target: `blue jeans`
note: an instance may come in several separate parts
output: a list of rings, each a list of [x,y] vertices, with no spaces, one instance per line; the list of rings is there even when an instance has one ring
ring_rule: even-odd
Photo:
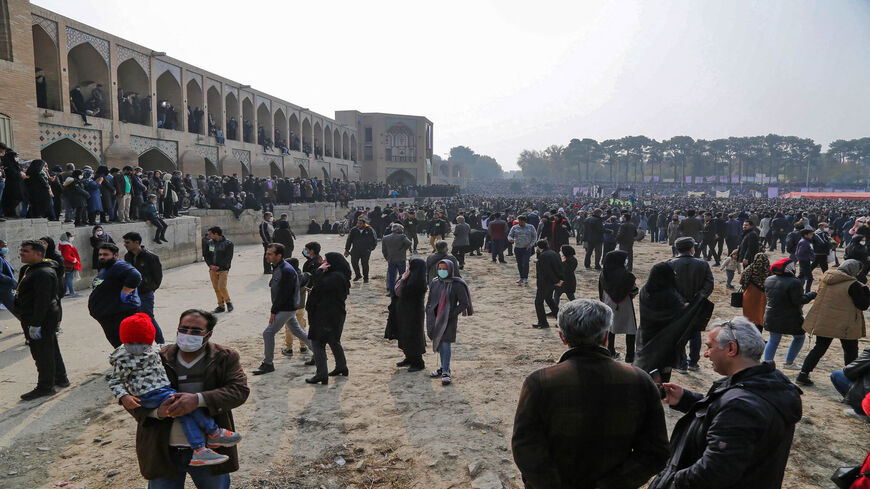
[[[186,438],[192,449],[198,449],[205,446],[205,441],[202,432],[210,434],[218,430],[219,428],[213,419],[208,415],[204,409],[198,408],[186,415],[176,418],[181,424]],[[164,387],[152,391],[140,397],[140,404],[144,407],[150,409],[156,408],[173,394],[177,392],[170,387]]]
[[[450,373],[450,363],[452,350],[451,343],[444,342],[442,341],[439,347],[439,354],[440,356],[442,373]]]
[[[769,339],[764,350],[763,359],[765,362],[769,362],[773,361],[779,344],[783,335],[776,333],[770,333]],[[805,340],[805,335],[794,335],[786,355],[786,363],[793,363],[801,349]]]
[[[680,353],[680,366],[685,369],[690,365],[698,365],[700,357],[700,352],[702,344],[701,333],[699,330],[689,339],[689,349],[690,351],[688,359],[685,353],[685,347]]]
[[[504,255],[504,251],[506,247],[507,243],[506,239],[493,239],[491,245],[491,256],[493,261],[497,260],[501,262],[505,262]]]
[[[155,328],[155,342],[158,344],[164,344],[165,340],[162,331],[153,314],[155,298],[153,292],[140,293],[139,295],[141,303],[140,311],[145,313],[150,317]]]
[[[406,264],[404,260],[400,262],[388,262],[387,279],[387,289],[390,294],[394,294],[394,287],[398,277],[405,272]]]
[[[533,250],[531,248],[527,248],[515,247],[514,252],[517,262],[517,266],[519,274],[520,279],[528,279],[530,258],[532,254]]]
[[[842,396],[846,396],[852,384],[852,382],[847,378],[842,370],[836,370],[831,373],[830,377],[831,381],[835,388]]]
[[[171,446],[169,450],[171,460],[176,476],[172,478],[161,478],[148,481],[148,489],[183,489],[185,485],[185,480],[188,473],[197,489],[230,489],[230,475],[226,474],[214,475],[211,473],[212,467],[206,466],[190,466],[189,464],[192,454],[191,449],[179,449]]]
[[[65,287],[69,295],[72,295],[76,293],[74,288],[73,283],[75,276],[75,272],[70,272],[65,274],[64,281],[65,279]]]

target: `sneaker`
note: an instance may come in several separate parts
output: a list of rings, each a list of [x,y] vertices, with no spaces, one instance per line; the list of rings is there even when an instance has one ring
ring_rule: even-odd
[[[442,386],[446,386],[451,384],[452,382],[451,376],[450,376],[449,372],[444,372],[441,377],[441,380]]]
[[[515,284],[516,283],[517,284],[521,284],[523,283],[523,279],[519,278],[521,279],[516,280]]]
[[[870,417],[867,416],[862,414],[857,413],[854,409],[850,408],[846,408],[845,410],[844,408],[844,414],[847,414],[846,415],[865,422],[870,422]]]
[[[231,312],[235,309],[234,308],[231,302],[227,302],[226,305],[227,312]]]
[[[270,364],[263,362],[257,369],[253,371],[254,376],[255,375],[260,375],[268,373],[276,371],[275,370],[274,364]]]
[[[221,428],[216,433],[208,435],[207,444],[208,448],[225,447],[230,447],[239,443],[242,439],[242,435],[236,432],[234,432]]]
[[[25,401],[33,400],[42,397],[49,396],[55,394],[54,388],[41,388],[37,387],[31,391],[21,395],[20,398]]]
[[[801,367],[795,364],[794,362],[790,363],[786,362],[783,367],[783,369],[792,370],[800,370]]]
[[[809,374],[802,372],[800,372],[796,378],[795,381],[797,383],[806,386],[810,386],[814,385],[814,382],[809,378]]]
[[[221,313],[225,312],[225,308],[222,306],[218,306],[211,312],[215,314],[220,313]]]
[[[291,347],[291,349],[285,348],[284,347],[281,351],[282,355],[289,357],[292,357],[293,355],[293,351]]]
[[[442,375],[442,369],[440,368],[436,369],[438,370],[433,371],[430,373],[430,377],[433,378],[441,377]]]
[[[208,448],[204,447],[194,451],[189,464],[191,466],[200,466],[215,465],[223,463],[230,459],[225,455],[219,454]]]
[[[699,371],[700,369],[699,365],[695,364],[691,364],[686,368],[690,371]]]

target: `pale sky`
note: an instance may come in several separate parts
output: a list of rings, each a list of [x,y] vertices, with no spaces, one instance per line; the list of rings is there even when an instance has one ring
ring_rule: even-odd
[[[664,1],[601,1],[527,2],[496,0],[423,2],[411,1],[293,1],[153,0],[138,2],[111,0],[35,0],[38,5],[333,118],[335,110],[356,109],[361,111],[424,115],[435,123],[435,152],[443,156],[455,145],[465,145],[496,158],[506,170],[515,169],[519,152],[589,137],[601,140],[641,134],[661,140],[678,134],[707,139],[775,133],[813,138],[825,148],[831,140],[870,137],[870,0]]]

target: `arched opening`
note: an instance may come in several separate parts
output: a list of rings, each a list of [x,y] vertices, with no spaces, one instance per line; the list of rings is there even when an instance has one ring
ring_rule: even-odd
[[[161,151],[155,148],[152,148],[140,155],[138,159],[140,167],[146,172],[159,170],[163,172],[170,172],[175,170],[176,168],[173,162]]]
[[[454,165],[453,171],[451,177],[456,178],[461,178],[462,168],[460,165],[456,165],[455,167]]]
[[[319,122],[315,122],[313,129],[313,144],[314,154],[316,159],[318,158],[322,159],[323,155],[323,133],[322,128]]]
[[[446,164],[442,164],[440,168],[440,172],[442,176],[447,177],[451,176],[450,175],[449,166]]]
[[[397,170],[390,175],[387,179],[387,184],[392,185],[414,185],[416,182],[416,178],[412,174],[405,170]]]
[[[342,136],[342,158],[346,160],[350,158],[350,147],[349,149],[350,141],[347,132],[344,132]]]
[[[34,49],[34,61],[36,69],[36,98],[38,107],[55,110],[61,110],[60,87],[60,76],[58,48],[42,27],[38,25],[32,25],[32,34]]]
[[[68,163],[73,163],[78,169],[88,165],[95,169],[101,163],[91,152],[77,142],[68,138],[63,138],[47,146],[41,150],[41,159],[45,161],[48,166],[60,165],[63,167]]]
[[[105,60],[90,43],[84,42],[71,49],[68,54],[68,78],[71,91],[79,89],[81,93],[83,107],[77,107],[74,112],[78,113],[85,112],[89,115],[104,118],[111,118],[110,104],[105,101],[105,90],[109,85],[109,71]]]
[[[273,138],[274,146],[282,151],[282,153],[287,153],[288,147],[286,135],[286,127],[287,122],[283,110],[279,108],[275,111],[274,118],[274,125]]]
[[[312,151],[312,128],[309,119],[305,118],[302,125],[302,151],[308,156]]]
[[[299,164],[298,167],[299,167],[300,175],[301,178],[309,178],[308,172],[305,167],[301,164]]]
[[[270,175],[273,177],[277,176],[279,177],[283,177],[283,171],[281,167],[276,163],[273,161],[269,163],[270,171]]]
[[[336,128],[333,133],[333,156],[337,158],[341,158],[342,154],[342,144],[341,135],[340,131]]]
[[[238,100],[233,93],[228,93],[225,99],[226,103],[226,116],[227,126],[226,137],[229,139],[238,141],[240,137],[239,132],[239,107]]]
[[[324,128],[324,145],[323,143],[324,151],[324,156],[331,157],[333,156],[333,134],[330,126],[327,124]]]
[[[290,150],[300,151],[301,149],[299,138],[300,138],[300,134],[299,121],[296,114],[291,114],[289,121],[289,130],[288,141]]]
[[[149,79],[146,73],[136,60],[131,58],[120,64],[117,69],[118,85],[119,120],[122,122],[151,125],[151,118],[150,114],[151,104]]]
[[[321,169],[322,171],[323,177],[323,181],[329,181],[330,179],[329,173],[328,173],[327,169],[322,167]]]
[[[357,145],[355,135],[351,135],[350,150],[351,156],[351,160],[355,162],[356,160],[357,162]]]
[[[179,112],[183,106],[182,99],[181,86],[171,72],[167,70],[158,77],[157,82],[157,126],[167,129],[176,130],[180,130],[180,125]]]
[[[187,84],[186,88],[187,92],[187,106],[188,132],[198,134],[204,134],[203,119],[204,112],[203,109],[203,94],[202,89],[196,79],[191,79]]]
[[[221,100],[218,90],[213,86],[207,90],[207,119],[209,134],[210,135],[216,134],[217,130],[223,132],[222,115],[223,114]]]
[[[349,180],[346,172],[342,167],[340,170],[342,180],[346,182]]]
[[[272,128],[272,116],[269,109],[265,103],[261,103],[257,109],[257,143],[266,147],[270,147],[273,139]]]
[[[218,169],[217,165],[208,158],[204,158],[205,162],[205,172],[206,177],[214,176],[216,175],[220,175],[219,169]]]
[[[249,97],[243,97],[242,106],[242,119],[243,141],[249,143],[254,143],[254,133],[253,120],[254,116],[253,105]]]

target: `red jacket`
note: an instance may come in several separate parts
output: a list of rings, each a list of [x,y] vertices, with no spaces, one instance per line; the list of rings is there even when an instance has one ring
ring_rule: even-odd
[[[74,271],[81,271],[82,269],[81,263],[78,251],[73,245],[60,243],[58,248],[63,258],[65,267],[72,267]]]

